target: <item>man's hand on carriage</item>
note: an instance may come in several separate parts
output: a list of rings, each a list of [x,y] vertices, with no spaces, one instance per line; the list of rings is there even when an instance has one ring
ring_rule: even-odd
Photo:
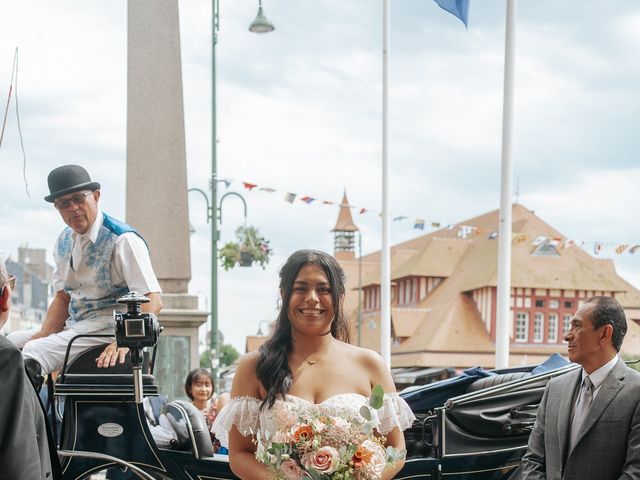
[[[118,363],[122,364],[125,362],[125,358],[129,351],[129,349],[125,347],[118,347],[115,341],[106,347],[102,352],[96,359],[96,363],[98,368],[107,368],[115,366],[117,362]]]

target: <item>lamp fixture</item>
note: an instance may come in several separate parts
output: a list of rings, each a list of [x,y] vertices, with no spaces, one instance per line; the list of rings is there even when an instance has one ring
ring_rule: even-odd
[[[261,0],[259,0],[259,7],[257,15],[255,19],[251,23],[249,27],[249,31],[256,33],[268,33],[274,31],[275,29],[274,25],[270,22],[264,14],[262,5]]]

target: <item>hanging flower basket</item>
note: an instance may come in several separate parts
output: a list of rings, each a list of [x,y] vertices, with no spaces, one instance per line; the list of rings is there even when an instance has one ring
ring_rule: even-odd
[[[260,235],[258,229],[252,226],[240,226],[235,233],[237,242],[228,242],[219,250],[218,255],[222,267],[227,271],[233,268],[237,263],[241,266],[251,266],[255,261],[264,269],[269,260],[272,251],[269,245],[269,241]]]
[[[240,257],[239,262],[238,262],[240,266],[251,266],[254,260],[254,257],[251,251],[244,251],[240,250]]]

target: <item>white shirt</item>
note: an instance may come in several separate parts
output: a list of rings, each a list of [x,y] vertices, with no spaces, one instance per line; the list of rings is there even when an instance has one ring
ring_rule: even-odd
[[[140,294],[161,293],[161,289],[153,270],[146,244],[138,235],[132,232],[127,232],[118,237],[112,254],[110,268],[110,276],[114,285],[126,285],[130,291],[134,291]],[[96,219],[87,232],[83,234],[73,233],[74,242],[88,242],[95,243],[100,229],[103,223],[103,213],[99,210]],[[52,278],[55,291],[64,290],[64,284],[59,272],[57,260]]]
[[[594,387],[593,394],[593,399],[594,401],[602,385],[607,377],[613,369],[618,361],[618,355],[615,355],[611,360],[590,374],[587,374],[583,367],[582,372],[582,378],[581,382],[585,380],[583,379],[588,375]]]

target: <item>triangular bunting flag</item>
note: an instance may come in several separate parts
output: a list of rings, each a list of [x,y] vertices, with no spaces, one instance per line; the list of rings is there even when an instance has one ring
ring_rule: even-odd
[[[616,247],[615,252],[617,254],[622,254],[627,249],[628,245],[626,244],[621,244]]]

